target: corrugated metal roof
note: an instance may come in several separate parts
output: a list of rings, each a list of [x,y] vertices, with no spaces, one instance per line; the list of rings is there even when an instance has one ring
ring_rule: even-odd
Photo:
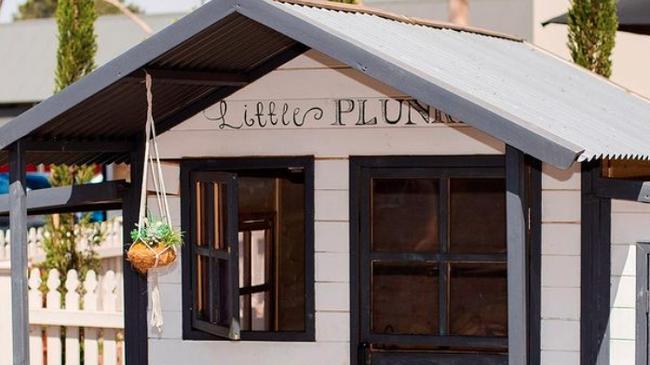
[[[252,81],[309,47],[328,55],[384,83],[443,111],[539,159],[560,167],[567,167],[577,159],[581,161],[599,157],[618,158],[650,158],[650,145],[644,141],[650,137],[650,103],[603,79],[523,42],[497,34],[404,17],[360,7],[321,3],[263,0],[214,0],[91,74],[0,128],[0,147],[4,148],[20,137],[51,140],[89,140],[94,139],[131,140],[141,136],[144,124],[144,94],[141,84],[125,77],[150,69],[230,73],[244,76]],[[157,121],[167,128],[237,90],[231,86],[158,84],[153,88],[157,104],[154,110]],[[77,154],[66,151],[65,161],[111,160],[106,154]],[[57,154],[32,154],[53,162]]]
[[[0,59],[0,79],[2,83],[0,90],[0,104],[25,103],[39,102],[52,95],[54,88],[54,75],[56,64],[57,33],[55,19],[49,18],[19,21],[0,25],[0,48],[2,52]],[[99,17],[95,26],[98,44],[98,50],[95,63],[99,66],[109,61],[146,38],[147,34],[132,21],[124,16],[116,15]],[[144,15],[143,20],[152,27],[155,32],[164,28],[183,16],[185,14],[165,14],[161,15]]]
[[[441,85],[479,103],[487,106],[527,129],[555,136],[583,149],[578,159],[582,161],[594,158],[650,158],[650,105],[647,100],[640,98],[615,85],[524,42],[516,42],[474,33],[407,24],[361,13],[330,10],[290,3],[276,3],[276,6],[301,15],[314,24],[336,31],[338,35],[363,45],[382,57],[395,58],[437,85]],[[445,111],[445,105],[432,105]]]

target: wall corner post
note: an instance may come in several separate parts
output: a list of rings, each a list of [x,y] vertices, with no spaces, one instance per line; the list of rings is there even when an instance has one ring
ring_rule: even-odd
[[[528,319],[527,308],[528,278],[526,264],[528,259],[527,246],[527,231],[526,182],[525,156],[523,152],[508,145],[506,149],[506,196],[507,242],[507,269],[508,277],[507,281],[508,303],[508,363],[514,365],[528,365]]]
[[[12,248],[11,253],[12,327],[13,353],[13,365],[29,365],[29,318],[27,271],[27,224],[26,191],[25,154],[24,147],[20,140],[11,146],[9,154],[10,176],[9,200],[10,204],[10,227]]]

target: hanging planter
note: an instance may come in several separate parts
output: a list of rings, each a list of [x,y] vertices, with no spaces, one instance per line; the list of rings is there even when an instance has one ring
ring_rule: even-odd
[[[178,247],[182,244],[182,233],[173,228],[159,154],[153,112],[152,80],[150,75],[146,73],[145,80],[147,104],[147,117],[145,131],[145,147],[138,222],[131,232],[132,243],[127,253],[127,257],[134,269],[143,274],[149,274],[151,281],[152,312],[151,317],[151,324],[158,330],[162,329],[163,322],[158,281],[158,273],[155,269],[170,265],[176,260]],[[149,174],[151,177],[156,197],[159,219],[147,215],[147,191]]]
[[[127,253],[128,259],[136,270],[143,274],[150,269],[168,266],[176,260],[176,250],[182,243],[182,234],[165,222],[161,220],[155,220],[145,219],[142,226],[136,228],[131,231],[131,236],[133,243]]]

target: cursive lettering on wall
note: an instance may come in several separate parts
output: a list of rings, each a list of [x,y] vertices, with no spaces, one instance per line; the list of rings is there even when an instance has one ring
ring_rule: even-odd
[[[216,123],[219,129],[226,130],[278,128],[326,128],[353,126],[359,127],[370,126],[419,126],[437,124],[453,124],[462,122],[439,110],[431,107],[414,99],[406,98],[339,98],[341,99],[298,100],[221,101],[203,111],[202,116],[209,121]]]

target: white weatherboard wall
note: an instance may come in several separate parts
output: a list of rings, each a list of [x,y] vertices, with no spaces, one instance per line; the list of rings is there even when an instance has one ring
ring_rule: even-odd
[[[179,263],[161,273],[159,278],[165,324],[161,333],[150,332],[149,347],[150,363],[158,365],[185,363],[208,364],[276,364],[345,365],[350,363],[349,241],[349,155],[454,155],[503,154],[504,147],[502,143],[468,126],[443,124],[393,127],[361,126],[331,127],[332,120],[315,128],[306,126],[301,127],[220,129],[217,122],[206,120],[205,114],[199,114],[161,136],[161,152],[167,160],[188,157],[225,157],[315,155],[315,277],[316,341],[309,343],[270,342],[182,341],[181,316],[181,276]],[[579,330],[579,175],[545,168],[544,185],[542,301],[543,305],[542,344],[544,364],[578,364]],[[258,100],[289,100],[295,105],[347,97],[375,99],[387,96],[401,96],[398,92],[374,81],[317,53],[310,52],[275,71],[229,98],[230,106]],[[179,224],[180,199],[175,194],[171,199],[174,224]],[[180,170],[176,167],[167,169],[168,186],[178,183]]]
[[[611,252],[612,256],[611,267],[611,307],[609,328],[610,332],[610,365],[635,365],[635,331],[636,289],[636,242],[650,240],[650,205],[635,202],[612,200]]]
[[[580,167],[577,163],[571,170],[563,171],[544,164],[542,179],[542,240],[541,351],[541,365],[580,365],[580,360],[580,203]]]

